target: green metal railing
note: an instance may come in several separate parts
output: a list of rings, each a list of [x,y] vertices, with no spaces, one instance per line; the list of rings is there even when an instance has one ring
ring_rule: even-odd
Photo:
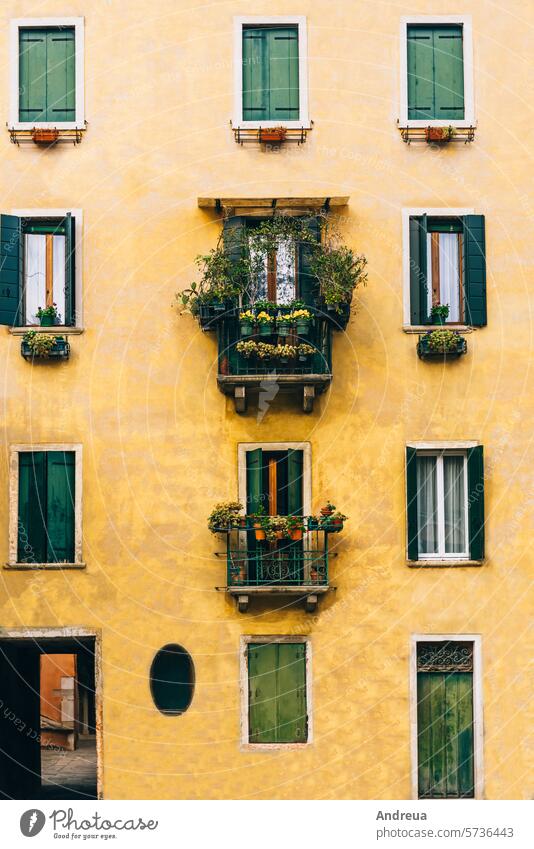
[[[317,533],[308,535],[307,539],[296,541],[285,539],[274,542],[256,541],[248,530],[227,532],[227,582],[229,586],[329,586],[328,565],[328,533],[322,534],[324,541],[322,546],[318,546]]]

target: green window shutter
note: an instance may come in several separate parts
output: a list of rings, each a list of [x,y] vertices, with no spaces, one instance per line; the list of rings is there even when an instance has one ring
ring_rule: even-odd
[[[466,310],[466,323],[476,326],[483,326],[487,325],[486,272],[485,216],[481,215],[468,215],[463,218],[464,226],[463,248],[464,258],[464,279]]]
[[[473,724],[473,705],[472,672],[454,672],[418,672],[417,678],[418,752],[418,794],[420,798],[445,798],[474,797]]]
[[[413,120],[431,120],[434,116],[434,51],[433,32],[432,28],[415,26],[409,26],[407,30],[407,57],[408,79],[408,119]]]
[[[0,219],[0,324],[11,326],[21,323],[22,266],[21,229],[21,220],[16,216],[1,214]]]
[[[244,251],[246,234],[246,222],[244,217],[240,216],[232,216],[225,219],[223,225],[223,243],[225,251],[230,257],[232,261],[237,263],[242,259]]]
[[[247,497],[246,512],[248,514],[257,512],[261,506],[264,506],[262,502],[262,448],[247,451],[246,456],[247,482]]]
[[[19,120],[25,122],[47,121],[47,114],[46,74],[47,68],[47,31],[34,29],[19,29]]]
[[[248,649],[249,677],[249,743],[304,743],[307,739],[306,674],[306,647],[304,643],[270,643],[268,644],[250,644]]]
[[[483,446],[477,446],[467,450],[468,500],[468,521],[470,556],[472,560],[482,560],[484,556],[484,477]]]
[[[290,449],[287,453],[288,461],[288,515],[302,515],[303,503],[302,493],[303,487],[303,451]]]
[[[433,32],[434,56],[434,101],[435,107],[434,118],[446,121],[451,120],[463,120],[464,114],[463,32],[461,26],[436,27]]]
[[[269,111],[269,94],[268,90],[269,76],[267,30],[263,28],[243,27],[243,49],[242,53],[243,71],[242,83],[243,93],[242,97],[243,121],[264,121],[268,119]]]
[[[420,325],[430,323],[431,319],[428,314],[427,293],[428,289],[427,278],[427,234],[428,226],[427,215],[417,217],[411,217],[409,223],[410,265],[410,321],[412,325]]]
[[[68,212],[64,222],[65,232],[65,323],[67,325],[75,325],[76,320],[75,307],[75,219]]]
[[[47,562],[64,562],[73,563],[75,555],[74,535],[75,519],[75,452],[46,452],[47,462],[47,521],[48,541]]]
[[[249,743],[266,743],[277,742],[277,687],[278,643],[270,644],[250,644],[248,648],[249,696]]]
[[[411,447],[406,447],[406,486],[407,508],[407,555],[409,560],[417,561],[419,556],[418,543],[417,481],[417,452],[415,448]]]
[[[75,121],[75,34],[73,28],[58,28],[47,31],[47,61],[46,74],[47,96],[47,115],[46,120],[56,123],[71,121]]]
[[[278,27],[267,31],[267,37],[269,64],[269,110],[268,119],[274,121],[299,120],[299,60],[298,27]]]
[[[47,542],[46,519],[47,514],[46,495],[46,452],[19,452],[18,516],[18,546],[17,561],[21,563],[47,563]]]
[[[309,306],[315,306],[317,295],[317,280],[311,272],[310,265],[312,259],[314,248],[313,244],[303,242],[299,245],[298,252],[299,261],[298,274],[298,298],[303,301]],[[307,228],[319,244],[321,236],[320,220],[312,217],[307,220],[306,224]]]

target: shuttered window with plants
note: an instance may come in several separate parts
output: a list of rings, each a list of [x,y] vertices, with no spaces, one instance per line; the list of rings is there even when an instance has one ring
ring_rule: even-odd
[[[19,452],[18,523],[18,548],[17,561],[22,564],[75,563],[75,451],[45,451]]]
[[[475,446],[463,451],[418,450],[412,447],[406,448],[408,556],[409,561],[479,561],[484,560],[484,483],[483,446]]]
[[[69,213],[63,218],[25,218],[4,214],[0,215],[0,324],[11,326],[23,325],[66,326],[75,325],[75,218]]]
[[[31,123],[47,122],[54,126],[76,121],[75,27],[52,27],[43,29],[33,28],[23,28],[19,30],[19,121]]]
[[[417,740],[418,762],[418,798],[474,798],[474,715],[473,692],[473,644],[468,642],[419,642],[417,648]]]
[[[409,120],[440,121],[444,124],[465,119],[464,94],[463,29],[461,25],[438,25],[434,26],[410,25],[407,32],[408,98],[408,116]]]
[[[273,642],[271,643],[249,643],[248,648],[248,718],[249,729],[248,742],[252,744],[306,744],[308,737],[308,716],[306,688],[306,642]]]
[[[299,43],[297,26],[244,26],[242,36],[243,41],[242,120],[261,124],[266,122],[283,123],[289,121],[298,121],[300,116],[299,99]]]

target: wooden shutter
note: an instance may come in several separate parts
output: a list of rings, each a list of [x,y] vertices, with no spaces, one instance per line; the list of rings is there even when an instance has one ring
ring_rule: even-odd
[[[19,29],[19,121],[24,122],[47,121],[47,94],[46,90],[47,80],[47,31],[35,29]]]
[[[462,120],[464,116],[464,83],[463,60],[463,32],[461,26],[444,26],[435,28],[433,33],[434,79],[434,118],[445,121],[454,120]]]
[[[65,230],[65,321],[65,325],[75,325],[76,321],[75,312],[76,305],[75,300],[75,220],[68,212],[64,222]]]
[[[314,245],[307,242],[302,242],[298,247],[298,290],[297,297],[307,305],[313,307],[315,306],[318,292],[317,280],[311,272],[310,266],[314,250]],[[318,218],[311,217],[306,222],[307,228],[318,244],[320,240],[321,234],[320,222]]]
[[[468,215],[463,218],[464,226],[464,235],[463,239],[464,251],[464,279],[466,310],[466,323],[476,326],[485,326],[487,322],[486,285],[486,256],[485,233],[485,217],[481,215]]]
[[[474,797],[473,722],[473,701],[472,672],[451,671],[447,672],[418,672],[417,678],[418,720],[418,794],[420,798],[449,798]]]
[[[299,82],[298,27],[278,27],[267,31],[267,37],[269,64],[269,120],[276,121],[299,120]]]
[[[290,449],[287,453],[288,463],[288,515],[301,515],[303,507],[303,451]]]
[[[73,28],[57,28],[47,31],[47,62],[46,66],[47,108],[46,120],[56,123],[75,121],[75,33]]]
[[[21,323],[22,267],[22,253],[21,220],[16,216],[1,214],[0,219],[0,325],[14,326]]]
[[[19,452],[18,516],[18,546],[17,561],[21,563],[47,563],[47,539],[46,520],[47,516],[46,479],[46,457],[45,452]]]
[[[47,562],[62,562],[73,563],[75,558],[75,452],[51,452],[46,452],[47,460],[47,509],[46,513],[47,521]]]
[[[431,323],[431,319],[428,313],[427,297],[428,289],[427,264],[427,232],[428,228],[427,215],[417,217],[410,217],[409,226],[410,260],[410,321],[412,325],[419,325]]]
[[[247,451],[246,456],[247,478],[247,493],[246,512],[248,514],[257,512],[261,506],[265,506],[262,499],[262,448]]]
[[[248,649],[249,677],[249,743],[305,743],[307,738],[306,675],[306,647],[304,643],[270,643],[268,644],[250,644]]]
[[[468,500],[468,523],[470,554],[471,560],[482,560],[485,554],[484,537],[484,479],[483,446],[477,446],[467,450]]]
[[[262,28],[243,27],[243,45],[242,108],[244,121],[263,121],[268,120],[269,110],[268,83],[269,76],[267,34],[267,30]]]
[[[430,27],[411,26],[407,27],[407,57],[408,79],[408,119],[413,120],[431,120],[434,116],[434,52],[433,31]]]
[[[407,508],[407,555],[409,560],[417,561],[419,557],[418,540],[418,521],[417,498],[417,452],[415,448],[411,447],[406,447],[406,486]]]

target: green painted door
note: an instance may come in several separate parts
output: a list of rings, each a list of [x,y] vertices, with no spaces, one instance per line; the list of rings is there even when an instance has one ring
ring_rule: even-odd
[[[20,452],[19,457],[19,485],[18,562],[25,563],[34,563],[75,562],[75,452],[51,452]]]
[[[306,671],[306,643],[289,643],[251,643],[248,648],[249,692],[249,743],[305,743],[307,738]]]
[[[299,119],[299,68],[298,27],[243,27],[243,121],[283,121]]]
[[[19,120],[26,122],[51,122],[55,124],[75,121],[75,28],[49,28],[45,29],[19,29]]]
[[[461,26],[443,26],[429,27],[416,25],[408,27],[407,35],[408,95],[408,118],[416,120],[441,120],[445,122],[464,119],[463,30]]]

